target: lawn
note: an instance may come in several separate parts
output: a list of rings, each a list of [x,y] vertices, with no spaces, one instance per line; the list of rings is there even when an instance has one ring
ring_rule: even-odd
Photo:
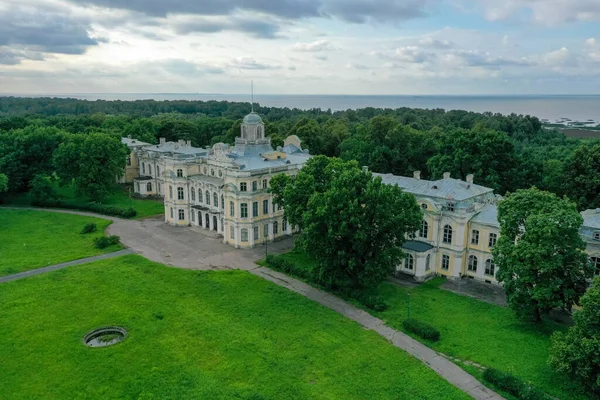
[[[468,399],[467,395],[452,386],[420,362],[390,344],[377,334],[306,298],[243,271],[192,271],[165,267],[136,256],[126,256],[66,269],[0,285],[0,304],[4,305],[0,322],[0,365],[3,399],[28,398],[61,399],[68,398],[179,399]],[[82,337],[88,330],[107,325],[117,325],[126,328],[129,334],[125,341],[112,347],[87,349],[82,343]]]
[[[122,246],[112,246],[101,250],[94,247],[93,239],[104,235],[104,231],[110,224],[110,220],[49,212],[25,210],[0,209],[0,276],[12,274],[28,270],[118,250]],[[79,234],[86,223],[96,223],[98,232],[83,235]]]
[[[140,219],[164,213],[164,204],[161,200],[145,199],[145,200],[130,198],[129,192],[129,188],[121,186],[115,185],[108,196],[102,202],[102,204],[127,208],[133,207],[137,212],[135,219]],[[55,191],[60,195],[60,200],[66,203],[75,204],[87,203],[89,200],[76,194],[74,186],[62,187],[56,184],[54,187]],[[28,193],[7,195],[4,201],[6,205],[23,206],[30,206],[30,199]]]
[[[458,295],[441,289],[437,287],[444,281],[440,278],[412,288],[403,287],[390,283],[382,283],[377,292],[390,307],[384,312],[365,310],[382,319],[389,325],[399,330],[403,330],[402,321],[407,317],[408,307],[408,296],[410,292],[410,316],[435,326],[441,333],[441,340],[435,344],[411,335],[435,350],[460,359],[473,361],[487,367],[493,367],[513,374],[536,385],[541,389],[563,400],[570,399],[586,399],[585,395],[579,394],[576,386],[566,377],[555,373],[547,364],[551,333],[556,330],[565,330],[565,326],[548,321],[537,327],[516,318],[510,309],[482,302],[472,298]],[[308,265],[314,262],[303,253],[291,252],[279,256],[296,265]]]

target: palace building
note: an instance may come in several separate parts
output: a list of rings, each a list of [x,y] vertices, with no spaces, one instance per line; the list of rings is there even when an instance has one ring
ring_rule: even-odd
[[[253,112],[243,119],[240,136],[236,138],[234,147],[221,143],[205,148],[194,148],[189,141],[167,142],[163,139],[156,145],[133,143],[131,139],[123,139],[132,151],[128,164],[133,164],[138,170],[137,176],[133,179],[134,191],[138,196],[163,198],[165,207],[165,222],[177,226],[194,226],[216,232],[223,236],[223,242],[239,248],[249,248],[293,233],[293,229],[283,217],[283,208],[273,202],[273,197],[268,191],[271,177],[281,173],[295,175],[311,156],[303,149],[297,136],[291,136],[284,140],[284,146],[273,149],[270,139],[266,137],[264,123],[259,115]],[[133,175],[126,170],[126,178]]]

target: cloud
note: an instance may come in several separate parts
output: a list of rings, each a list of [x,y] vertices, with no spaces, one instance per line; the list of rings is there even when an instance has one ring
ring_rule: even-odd
[[[432,0],[380,0],[376,1],[358,0],[325,0],[322,9],[324,13],[337,17],[347,22],[356,23],[365,23],[370,21],[385,22],[392,22],[403,21],[426,16],[428,6],[438,3],[438,1]]]
[[[224,69],[216,66],[205,64],[199,64],[181,59],[167,59],[154,63],[154,65],[169,73],[176,75],[189,76],[194,76],[202,74],[222,74],[226,71]]]
[[[447,49],[455,47],[454,43],[448,40],[441,40],[430,37],[426,37],[420,40],[419,39],[419,44],[422,46],[440,49]]]
[[[42,53],[36,52],[31,52],[12,49],[6,46],[2,46],[0,49],[0,65],[15,65],[19,64],[24,60],[33,60],[40,61],[45,59]]]
[[[395,54],[391,57],[397,60],[410,63],[424,63],[432,60],[436,58],[436,54],[434,53],[421,50],[418,46],[406,46],[404,47],[400,47],[395,50]]]
[[[216,33],[226,31],[242,32],[257,38],[273,39],[279,37],[279,32],[280,28],[278,24],[273,21],[263,18],[262,19],[246,17],[199,17],[191,20],[183,21],[174,23],[174,29],[177,34],[204,33]]]
[[[347,63],[345,66],[345,68],[349,69],[366,70],[370,68],[366,66],[366,65],[354,63]]]
[[[318,40],[313,42],[307,43],[297,43],[291,48],[295,51],[308,52],[315,52],[330,51],[335,50],[335,47],[331,45],[331,43],[327,40]]]
[[[280,69],[282,66],[270,64],[258,62],[253,57],[244,57],[238,57],[232,60],[230,64],[233,68],[252,70],[261,70]]]
[[[525,58],[516,58],[495,56],[487,52],[482,52],[475,50],[460,50],[450,53],[450,56],[454,56],[461,60],[464,65],[478,67],[487,67],[498,68],[504,66],[529,66],[534,65],[534,62]]]
[[[32,6],[15,2],[9,0],[4,9],[0,6],[0,46],[8,46],[22,52],[35,52],[73,54],[83,54],[88,47],[99,45],[99,40],[92,37],[89,32],[91,31],[90,22],[87,18],[71,15],[68,8],[45,4]],[[26,56],[16,56],[20,59],[32,57]]]
[[[558,67],[568,65],[573,65],[576,61],[571,55],[570,51],[565,47],[561,48],[561,49],[551,52],[545,54],[542,59],[546,64],[552,67]]]
[[[552,25],[569,22],[590,21],[600,21],[600,2],[597,0],[469,0],[482,9],[485,17],[491,21],[502,21],[517,18],[526,21],[531,21],[543,25]]]

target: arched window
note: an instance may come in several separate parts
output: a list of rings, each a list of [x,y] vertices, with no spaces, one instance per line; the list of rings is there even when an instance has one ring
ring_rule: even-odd
[[[131,161],[131,157],[129,154],[127,157],[127,166],[131,166],[132,162]]]
[[[213,194],[213,205],[218,208],[219,206],[218,195],[215,191]]]
[[[191,201],[195,201],[195,188],[192,187],[190,192],[191,196]]]
[[[422,238],[427,238],[428,236],[428,223],[424,220],[423,219],[421,228],[419,231],[419,236]]]
[[[146,172],[145,163],[142,162],[142,173],[145,174]]]
[[[596,257],[591,257],[590,260],[594,268],[594,272],[595,276],[596,276],[600,275],[600,257],[598,257],[594,256]]]
[[[414,269],[414,259],[412,255],[408,254],[404,261],[405,261],[405,269],[412,270]]]
[[[214,176],[215,174],[215,173],[214,169],[211,169],[211,175]]]
[[[225,209],[225,206],[224,197],[222,194],[221,199],[221,208],[224,209]]]
[[[427,255],[426,260],[425,270],[428,271],[430,270],[430,255]]]
[[[203,202],[203,198],[202,191],[201,189],[198,189],[198,199],[199,203],[202,203]]]
[[[152,183],[148,182],[147,185],[147,192],[152,192]]]
[[[273,233],[274,235],[278,234],[278,222],[276,221],[274,222],[273,223]]]
[[[257,128],[257,139],[261,139],[262,137],[262,127],[259,125]]]
[[[485,274],[488,275],[494,276],[495,272],[495,265],[491,259],[487,259],[485,263]]]
[[[210,194],[208,190],[205,192],[205,196],[206,204],[209,205],[210,205]]]
[[[453,231],[451,226],[450,225],[446,225],[444,226],[443,237],[443,242],[446,243],[450,244],[452,243],[452,239]]]
[[[468,271],[475,272],[477,271],[478,260],[476,256],[472,255],[470,255],[468,259]]]

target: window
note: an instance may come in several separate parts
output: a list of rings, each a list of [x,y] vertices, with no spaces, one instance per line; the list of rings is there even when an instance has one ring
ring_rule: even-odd
[[[245,182],[241,182],[240,185],[240,191],[245,192],[247,191],[247,183]]]
[[[178,212],[178,216],[180,221],[185,219],[185,211],[183,210],[179,210]]]
[[[593,236],[594,240],[600,240],[600,232],[594,232]]]
[[[211,167],[211,175],[214,176],[215,174],[214,168],[213,170]]]
[[[132,162],[131,161],[131,157],[129,154],[127,157],[127,166],[131,166]]]
[[[253,181],[252,184],[252,191],[257,191],[258,189],[258,183],[257,181]]]
[[[248,229],[244,228],[242,229],[241,230],[241,241],[244,242],[248,242]]]
[[[225,204],[224,197],[222,194],[221,199],[221,208],[224,209],[225,209]]]
[[[422,203],[421,206],[422,209],[428,209],[428,205],[426,203]]]
[[[218,173],[219,177],[222,177],[223,175],[223,174],[222,170],[219,170]]]
[[[213,194],[213,205],[218,208],[219,206],[218,195],[215,191]]]
[[[258,226],[254,226],[253,229],[253,239],[254,241],[258,241],[259,239],[259,228]]]
[[[453,212],[455,211],[455,203],[451,202],[448,202],[446,206],[446,207],[448,211]]]
[[[471,239],[471,244],[476,245],[480,244],[479,243],[479,231],[477,230],[472,230]]]
[[[152,183],[148,182],[147,185],[147,192],[152,192]]]
[[[283,205],[278,204],[277,206],[277,210],[280,211],[281,211],[283,207],[281,206]]]
[[[230,237],[231,239],[235,239],[235,231],[233,227],[230,227]]]
[[[195,213],[193,212],[191,212],[190,217],[191,217],[191,221],[194,222],[195,222]]]
[[[596,276],[600,275],[600,257],[591,257],[590,260],[594,268],[594,272],[595,276]]]
[[[148,165],[148,175],[151,176],[152,176],[152,165]]]
[[[490,233],[489,236],[488,247],[493,248],[491,247],[495,246],[497,239],[497,234],[493,233]]]
[[[177,188],[178,196],[178,200],[183,200],[184,198],[184,189],[183,187],[179,187]]]
[[[442,264],[441,266],[442,270],[446,270],[447,271],[449,270],[450,258],[448,255],[442,255]]]
[[[473,255],[470,255],[468,259],[468,271],[475,272],[477,271],[477,267],[478,261],[477,257]]]
[[[428,224],[427,222],[423,220],[421,229],[419,231],[419,237],[423,238],[427,238],[428,236]]]
[[[287,222],[285,218],[284,218],[282,222],[282,232],[285,234],[287,230]]]
[[[181,169],[177,169],[177,177],[183,177],[183,170]]]
[[[274,235],[278,234],[278,222],[276,221],[274,222],[273,223],[273,233]]]
[[[233,217],[235,216],[235,205],[233,201],[230,201],[230,216]]]
[[[430,255],[427,255],[426,259],[425,270],[428,271],[430,270]]]
[[[202,203],[203,202],[203,198],[202,189],[198,189],[198,199],[199,203]]]
[[[263,214],[266,215],[269,213],[269,209],[268,202],[269,204],[268,200],[263,200]]]
[[[253,217],[258,217],[259,213],[258,215],[259,211],[258,202],[253,202],[253,214],[252,212]]]
[[[491,259],[487,259],[485,263],[485,274],[493,276],[495,272],[495,265]]]
[[[169,195],[170,199],[173,199],[173,190],[172,186],[169,186]]]
[[[262,183],[262,187],[263,189],[267,189],[268,187],[268,183],[267,179],[263,179]]]
[[[158,194],[161,194],[161,184],[159,183],[157,183],[157,190]]]
[[[173,218],[174,216],[174,212],[173,208],[170,208],[170,218]]]
[[[444,226],[443,237],[443,242],[446,243],[450,244],[452,243],[452,239],[453,231],[451,226],[447,225]]]
[[[248,216],[248,207],[247,203],[241,203],[240,208],[240,214],[241,218],[247,218]]]
[[[192,186],[190,193],[191,201],[195,201],[195,190]]]
[[[208,190],[206,191],[205,192],[205,200],[207,205],[210,205],[210,194]]]
[[[263,235],[265,239],[267,239],[269,234],[269,224],[264,224],[263,227]]]
[[[158,178],[160,175],[160,167],[158,166],[156,166],[156,174]]]
[[[414,269],[414,260],[413,256],[409,254],[405,259],[404,261],[404,265],[405,269],[412,270]]]
[[[204,167],[203,171],[206,176],[207,174],[207,169],[208,168]]]
[[[145,163],[142,163],[142,173],[145,174],[146,172]]]

